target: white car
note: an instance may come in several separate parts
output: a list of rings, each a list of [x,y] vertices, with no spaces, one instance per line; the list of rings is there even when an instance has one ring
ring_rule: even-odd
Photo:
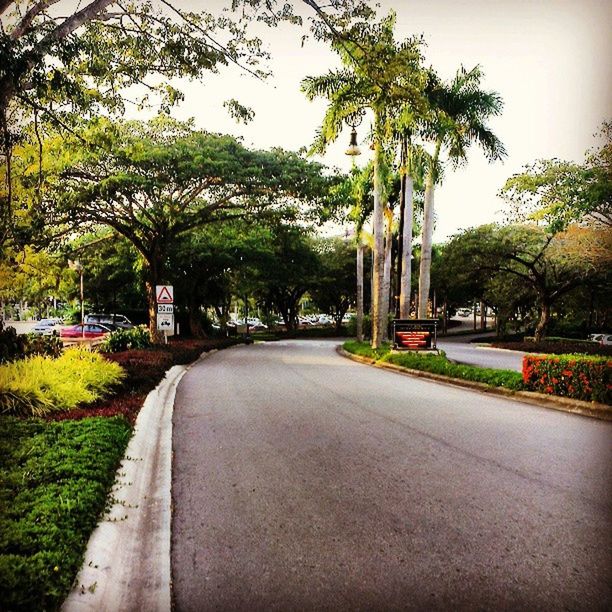
[[[602,345],[612,345],[612,335],[605,333],[599,333],[597,334],[592,334],[589,336],[589,340],[596,342]]]
[[[59,335],[60,331],[60,319],[42,319],[37,323],[33,329],[33,333],[40,335],[47,336],[55,336]]]

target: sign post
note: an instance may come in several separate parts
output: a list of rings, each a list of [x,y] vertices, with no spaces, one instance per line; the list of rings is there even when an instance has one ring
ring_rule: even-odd
[[[157,317],[157,331],[163,331],[165,343],[167,344],[167,337],[174,334],[174,303],[173,286],[169,285],[156,285]]]

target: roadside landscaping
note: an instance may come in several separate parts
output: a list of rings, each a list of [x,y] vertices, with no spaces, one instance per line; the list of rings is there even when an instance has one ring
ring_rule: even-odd
[[[0,417],[0,607],[5,610],[56,610],[67,594],[80,567],[89,536],[105,507],[108,492],[112,486],[119,463],[131,434],[131,426],[122,418],[91,418],[76,422],[49,423],[38,419],[24,420],[12,417]]]
[[[528,355],[524,356],[522,373],[505,370],[492,369],[454,363],[448,360],[443,353],[439,355],[408,352],[392,352],[389,344],[385,344],[378,350],[373,350],[367,342],[348,341],[342,346],[347,352],[382,363],[390,363],[404,368],[422,371],[457,379],[481,383],[494,387],[500,387],[514,391],[533,391],[544,394],[590,402],[612,405],[612,386],[611,381],[612,361],[605,357],[582,355]]]
[[[488,385],[516,390],[524,388],[521,373],[505,370],[499,370],[459,364],[455,364],[447,359],[444,354],[437,355],[408,352],[391,352],[391,347],[387,344],[375,352],[367,342],[348,341],[344,343],[343,348],[348,352],[379,361],[394,364],[405,368],[429,372],[435,374],[483,383]]]
[[[204,352],[237,344],[242,341],[233,339],[173,340],[167,345],[125,350],[126,346],[148,345],[137,330],[134,334],[120,333],[103,347],[117,352],[100,353],[79,349],[67,349],[57,358],[37,356],[0,364],[0,610],[59,610],[80,567],[89,537],[102,515],[119,465],[132,432],[132,427],[147,395],[157,385],[171,366],[192,363]]]

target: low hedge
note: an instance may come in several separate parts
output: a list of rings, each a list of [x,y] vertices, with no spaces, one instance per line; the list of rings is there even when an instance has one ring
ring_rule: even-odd
[[[529,390],[583,400],[612,404],[612,392],[611,375],[612,361],[608,358],[576,354],[574,355],[525,355],[523,359],[523,368],[522,375],[524,384]]]
[[[344,344],[344,348],[349,352],[366,357],[394,364],[403,367],[482,383],[498,387],[503,387],[515,390],[522,390],[523,384],[521,373],[512,371],[484,368],[468,365],[456,364],[448,360],[444,354],[439,355],[410,352],[404,352],[392,353],[388,344],[383,345],[380,349],[374,350],[365,342],[348,341]]]
[[[45,610],[57,610],[68,593],[80,567],[90,534],[100,519],[119,464],[131,434],[131,426],[122,418],[92,418],[79,421],[47,422],[36,419],[19,419],[12,417],[0,417],[0,609],[33,612]]]

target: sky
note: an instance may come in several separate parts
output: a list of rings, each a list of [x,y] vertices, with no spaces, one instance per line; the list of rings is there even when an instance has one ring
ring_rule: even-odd
[[[468,69],[479,63],[485,73],[483,88],[499,91],[504,101],[503,114],[489,122],[508,150],[506,161],[489,164],[476,148],[469,152],[467,165],[455,170],[447,168],[443,184],[436,189],[436,226],[433,240],[441,242],[461,229],[503,219],[504,201],[497,195],[507,178],[540,157],[582,161],[586,150],[598,144],[595,135],[604,120],[612,118],[612,5],[609,0],[381,0],[380,14],[393,10],[397,13],[396,38],[400,39],[416,34],[424,34],[426,64],[432,65],[443,79],[450,79],[462,63]],[[200,82],[180,83],[186,99],[172,114],[179,119],[194,117],[198,128],[242,136],[246,145],[260,148],[279,146],[292,151],[310,145],[324,114],[325,101],[308,102],[299,89],[304,76],[322,74],[339,65],[337,56],[322,43],[311,41],[301,45],[302,30],[285,23],[274,30],[262,27],[256,31],[273,57],[268,64],[274,74],[263,83],[235,67],[224,68]],[[349,138],[348,129],[319,161],[347,172],[352,160],[344,154]],[[232,97],[255,110],[255,118],[249,125],[236,124],[222,104]],[[191,0],[179,2],[182,7],[216,12],[229,3],[222,0]],[[371,152],[365,143],[357,165],[365,164]],[[360,141],[365,138],[369,126],[362,124],[358,131]],[[292,1],[303,15],[310,14],[299,0]]]

